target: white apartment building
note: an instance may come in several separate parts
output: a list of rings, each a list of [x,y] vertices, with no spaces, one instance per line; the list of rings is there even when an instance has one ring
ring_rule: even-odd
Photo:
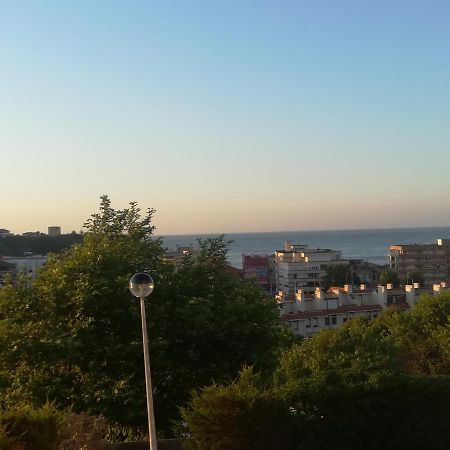
[[[341,251],[326,249],[313,249],[309,248],[305,245],[294,245],[286,240],[284,250],[277,250],[275,253],[275,275],[276,291],[282,291],[285,295],[293,297],[299,288],[308,293],[314,292],[316,288],[321,287],[321,283],[326,273],[326,268],[328,265],[343,264],[347,264],[346,260],[341,259]]]
[[[373,320],[381,311],[390,307],[395,307],[399,309],[408,309],[416,304],[421,294],[425,292],[431,292],[438,293],[450,289],[445,282],[434,286],[432,291],[421,289],[417,282],[413,285],[406,285],[404,289],[394,289],[392,285],[379,286],[375,289],[368,289],[366,285],[362,285],[357,288],[347,285],[343,288],[330,288],[328,292],[323,291],[318,287],[313,294],[306,293],[300,288],[296,293],[294,298],[286,296],[282,290],[276,297],[280,307],[280,320],[291,329],[294,334],[307,338],[324,329],[333,329],[342,325],[353,317],[365,317]]]
[[[47,263],[48,257],[44,255],[30,255],[32,256],[14,257],[10,257],[6,256],[1,258],[5,262],[15,266],[15,270],[11,274],[16,275],[24,274],[22,275],[28,275],[33,278],[35,278],[39,269]]]

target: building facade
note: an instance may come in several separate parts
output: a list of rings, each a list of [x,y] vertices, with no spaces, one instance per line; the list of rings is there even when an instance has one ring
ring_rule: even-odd
[[[412,285],[408,285],[403,289],[396,289],[391,285],[368,288],[367,285],[362,285],[357,288],[347,285],[343,288],[330,288],[326,293],[319,288],[312,294],[299,289],[294,298],[289,298],[281,291],[276,297],[280,307],[280,319],[295,335],[308,338],[322,330],[336,328],[342,325],[354,317],[364,317],[370,320],[374,319],[386,308],[408,309],[416,304],[421,294],[434,292],[438,293],[449,289],[446,283],[434,285],[432,290],[421,288],[418,283]]]
[[[61,227],[59,226],[49,226],[48,229],[48,236],[57,236],[61,235]]]
[[[419,273],[423,277],[424,285],[430,287],[434,284],[449,280],[450,276],[450,240],[444,239],[438,239],[436,244],[426,244],[390,245],[390,267],[395,270],[399,277],[401,283],[407,283],[409,278],[414,274]]]
[[[275,251],[275,274],[276,292],[281,291],[289,297],[294,297],[300,287],[304,292],[309,293],[315,292],[316,288],[320,288],[326,273],[326,267],[330,265],[345,264],[349,262],[342,259],[340,251],[325,249],[313,249],[309,248],[305,245],[294,245],[286,240],[284,249]]]
[[[269,262],[269,255],[254,255],[242,254],[242,268],[244,276],[251,277],[255,277],[257,281],[258,285],[264,289],[270,289]]]

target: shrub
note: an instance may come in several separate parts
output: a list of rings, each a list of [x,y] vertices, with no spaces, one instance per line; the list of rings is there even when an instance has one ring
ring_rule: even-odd
[[[295,448],[293,441],[294,422],[295,418],[291,413],[288,407],[272,390],[264,389],[259,375],[255,375],[251,368],[245,368],[235,382],[227,386],[211,386],[194,395],[188,408],[182,408],[183,417],[193,437],[189,442],[189,447],[196,450],[287,450]]]
[[[106,419],[102,416],[91,416],[83,413],[79,414],[69,413],[62,418],[60,429],[60,442],[57,450],[99,450],[103,447],[102,442],[106,435],[108,430]]]
[[[52,406],[47,404],[39,408],[36,408],[29,405],[20,405],[0,414],[0,424],[3,428],[3,444],[5,449],[10,450],[18,450],[23,448],[23,450],[56,450],[58,445],[58,428],[60,417],[60,413]]]
[[[22,443],[16,439],[13,438],[8,435],[4,427],[0,427],[0,450],[24,450],[24,447]]]

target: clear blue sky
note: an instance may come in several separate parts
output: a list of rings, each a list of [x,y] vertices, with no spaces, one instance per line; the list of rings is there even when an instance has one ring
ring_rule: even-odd
[[[0,186],[0,226],[19,232],[60,224],[67,231],[80,228],[85,219],[97,209],[99,195],[109,194],[118,209],[132,200],[157,209],[155,222],[161,234],[215,232],[450,225],[450,1],[301,1],[263,0],[215,1],[26,1],[0,2]]]

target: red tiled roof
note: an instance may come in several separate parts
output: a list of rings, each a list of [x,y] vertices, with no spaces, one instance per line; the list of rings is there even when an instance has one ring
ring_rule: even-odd
[[[347,306],[342,306],[338,308],[325,310],[315,311],[308,311],[302,312],[295,314],[288,314],[280,316],[280,320],[284,322],[295,320],[300,320],[313,317],[321,317],[330,315],[341,314],[349,312],[367,312],[376,310],[378,311],[382,310],[380,305],[351,305]]]

